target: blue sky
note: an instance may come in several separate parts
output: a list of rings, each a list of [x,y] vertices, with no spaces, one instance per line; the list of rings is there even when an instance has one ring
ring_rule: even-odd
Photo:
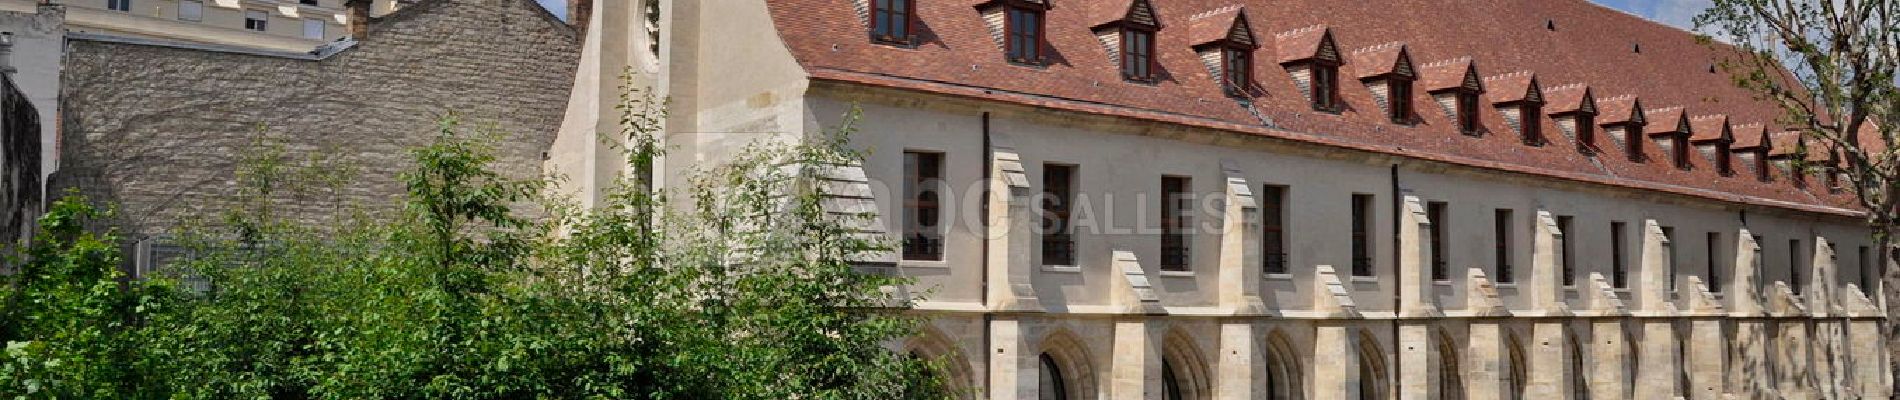
[[[1692,26],[1692,18],[1702,10],[1712,4],[1712,0],[1590,0],[1603,5],[1619,9],[1657,21],[1687,29]],[[565,17],[567,0],[537,0],[556,15]]]

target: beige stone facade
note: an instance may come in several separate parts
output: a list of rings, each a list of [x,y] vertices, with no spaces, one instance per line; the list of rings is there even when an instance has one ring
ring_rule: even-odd
[[[919,336],[892,346],[945,361],[949,382],[971,399],[1624,399],[1884,399],[1892,395],[1877,263],[1862,255],[1874,244],[1851,212],[1728,201],[1679,193],[1543,177],[1528,173],[1032,104],[1061,102],[1047,97],[1011,102],[924,90],[819,78],[788,49],[767,6],[753,2],[659,1],[595,2],[566,121],[544,166],[571,179],[565,188],[589,203],[626,166],[594,140],[614,124],[615,71],[633,70],[636,83],[670,100],[661,182],[675,181],[691,165],[722,160],[746,144],[762,140],[794,141],[834,125],[853,107],[864,110],[853,142],[868,158],[843,174],[872,195],[839,202],[875,210],[894,243],[920,232],[911,222],[926,218],[933,243],[925,258],[896,254],[872,269],[916,278],[917,313],[930,319]],[[1072,261],[1052,263],[1041,223],[1058,168],[1073,189]],[[910,182],[933,172],[934,208],[922,218]],[[1160,193],[1166,182],[1180,182],[1193,205],[1178,213],[1164,210],[1176,198]],[[1179,247],[1164,247],[1165,224],[1191,221]],[[925,157],[937,167],[929,173],[916,170]],[[1272,255],[1263,249],[1269,237],[1281,241]]]
[[[92,34],[146,38],[241,47],[252,49],[301,53],[308,52],[323,44],[350,37],[350,16],[344,0],[51,0],[50,4],[65,5],[68,28],[72,31]],[[31,12],[43,0],[0,0],[0,11]],[[381,16],[395,11],[399,5],[397,0],[373,0],[370,16]]]

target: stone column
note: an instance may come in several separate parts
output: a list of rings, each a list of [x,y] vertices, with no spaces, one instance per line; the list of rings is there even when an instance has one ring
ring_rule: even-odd
[[[1803,400],[1815,398],[1812,389],[1813,383],[1808,353],[1809,344],[1808,331],[1809,327],[1806,319],[1784,319],[1779,323],[1780,333],[1779,348],[1782,354],[1778,370],[1782,376],[1779,381],[1782,398],[1790,400]]]
[[[1312,373],[1313,391],[1313,400],[1361,400],[1358,382],[1359,376],[1357,342],[1348,326],[1323,321],[1316,329]]]
[[[1637,299],[1640,310],[1650,313],[1662,313],[1671,314],[1676,309],[1671,301],[1669,286],[1674,277],[1669,274],[1668,264],[1673,257],[1672,245],[1669,238],[1664,235],[1659,224],[1654,219],[1645,221],[1638,285]]]
[[[1888,399],[1893,395],[1890,381],[1891,375],[1887,373],[1888,359],[1887,348],[1883,347],[1884,340],[1881,335],[1880,327],[1881,323],[1880,316],[1877,315],[1850,320],[1848,324],[1848,336],[1854,360],[1854,367],[1852,381],[1860,397],[1864,399]]]
[[[986,266],[988,272],[987,293],[989,309],[997,311],[1034,311],[1042,309],[1032,286],[1037,219],[1031,203],[1030,184],[1019,158],[1006,136],[999,133],[991,133],[989,138],[991,163],[989,185],[987,239],[989,248]]]
[[[1014,316],[999,315],[989,324],[991,348],[986,350],[988,354],[988,399],[993,400],[1038,400],[1039,355],[1030,341],[1030,334],[1025,328],[1024,323]]]
[[[1509,354],[1505,344],[1507,340],[1499,320],[1491,319],[1474,319],[1468,326],[1467,339],[1470,345],[1466,355],[1470,366],[1463,366],[1467,371],[1467,379],[1465,385],[1468,400],[1497,400],[1512,399],[1516,397],[1507,393],[1509,389],[1503,382],[1510,372],[1506,370]]]
[[[1115,321],[1114,329],[1114,344],[1111,368],[1110,398],[1116,400],[1163,400],[1161,344],[1160,324],[1144,317],[1135,316]]]
[[[1561,231],[1554,217],[1548,211],[1538,210],[1534,225],[1533,256],[1531,278],[1527,283],[1529,287],[1527,291],[1531,296],[1530,307],[1547,315],[1562,315],[1567,309],[1564,302],[1562,291],[1562,269],[1560,264],[1562,259],[1562,243],[1565,233]]]
[[[1630,361],[1628,337],[1624,329],[1624,321],[1619,318],[1603,318],[1592,321],[1592,335],[1593,343],[1590,350],[1593,356],[1591,363],[1589,395],[1592,400],[1629,400],[1631,394],[1630,381]]]
[[[1677,395],[1677,378],[1681,367],[1677,361],[1677,343],[1672,320],[1661,318],[1643,318],[1641,324],[1644,331],[1640,347],[1641,354],[1638,366],[1635,393],[1635,400],[1673,400]]]
[[[1214,385],[1214,398],[1220,400],[1249,400],[1257,398],[1265,398],[1268,394],[1264,393],[1265,358],[1254,325],[1242,320],[1235,319],[1222,322],[1221,326],[1220,347],[1216,378]]]
[[[1441,371],[1441,365],[1438,361],[1437,348],[1432,337],[1432,327],[1424,320],[1401,320],[1399,324],[1398,341],[1398,350],[1399,368],[1396,373],[1397,381],[1397,395],[1399,400],[1429,400],[1437,394],[1440,373],[1454,373],[1458,371]]]
[[[1260,228],[1258,204],[1242,171],[1232,161],[1222,160],[1226,183],[1219,274],[1219,294],[1222,307],[1228,312],[1241,315],[1263,315],[1267,310],[1260,296],[1259,291],[1263,265],[1260,260]]]
[[[1724,380],[1724,357],[1730,343],[1722,335],[1722,320],[1718,317],[1697,317],[1690,322],[1688,358],[1691,393],[1684,395],[1691,399],[1721,399],[1727,393],[1731,392]]]
[[[1845,362],[1846,348],[1843,323],[1838,281],[1836,280],[1837,258],[1833,244],[1826,237],[1814,236],[1811,264],[1811,293],[1807,294],[1808,308],[1812,315],[1811,356],[1812,386],[1817,397],[1829,399],[1845,398],[1841,390],[1847,387]]]
[[[1766,315],[1760,273],[1762,269],[1761,245],[1756,241],[1752,232],[1745,228],[1738,231],[1735,258],[1729,286],[1727,310],[1735,325],[1734,336],[1731,340],[1732,361],[1728,366],[1725,382],[1728,391],[1740,399],[1753,400],[1768,400],[1773,392],[1773,378],[1769,372],[1766,343]]]
[[[1581,371],[1571,371],[1570,355],[1567,349],[1568,333],[1561,320],[1541,319],[1532,326],[1532,341],[1525,344],[1527,354],[1526,383],[1526,395],[1527,399],[1550,400],[1569,400],[1572,393],[1570,386],[1571,378]]]

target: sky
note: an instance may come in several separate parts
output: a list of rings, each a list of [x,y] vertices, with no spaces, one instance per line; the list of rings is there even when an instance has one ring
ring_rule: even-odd
[[[1590,0],[1603,5],[1622,10],[1660,22],[1690,30],[1693,24],[1692,18],[1711,4],[1713,0]],[[567,0],[536,0],[556,15],[565,17]]]

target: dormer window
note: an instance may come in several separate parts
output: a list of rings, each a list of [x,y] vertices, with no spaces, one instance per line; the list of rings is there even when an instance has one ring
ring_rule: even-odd
[[[1578,151],[1585,154],[1595,154],[1598,150],[1597,133],[1597,118],[1599,110],[1597,102],[1591,88],[1580,84],[1573,84],[1550,88],[1545,94],[1551,116],[1558,127],[1566,132],[1576,141]]]
[[[1311,65],[1311,99],[1313,108],[1317,111],[1332,113],[1339,113],[1338,89],[1338,66],[1327,63],[1317,62]]]
[[[1222,84],[1224,89],[1231,95],[1243,95],[1250,86],[1252,81],[1251,72],[1253,68],[1252,57],[1252,49],[1230,48],[1221,49],[1223,62],[1222,74],[1223,78]]]
[[[1541,128],[1542,103],[1536,102],[1524,102],[1516,106],[1520,109],[1519,133],[1524,143],[1531,146],[1542,146],[1545,142]]]
[[[1722,176],[1733,176],[1731,146],[1735,142],[1733,131],[1726,116],[1718,115],[1693,117],[1691,124],[1691,135],[1690,142],[1712,158],[1716,171]]]
[[[1122,31],[1122,73],[1125,79],[1142,82],[1150,82],[1154,80],[1155,31],[1149,28],[1130,26],[1123,26]]]
[[[1459,126],[1460,132],[1467,135],[1476,136],[1482,134],[1482,127],[1479,104],[1479,93],[1472,91],[1459,91],[1456,95],[1456,116]]]
[[[1050,7],[1049,0],[990,0],[979,3],[975,7],[990,31],[990,36],[997,41],[997,45],[1002,49],[1007,61],[1017,64],[1033,66],[1042,66],[1045,62],[1047,44],[1045,39],[1046,27],[1045,13]],[[906,0],[913,3],[919,0]]]
[[[1486,86],[1494,88],[1490,93],[1492,102],[1505,117],[1507,122],[1513,125],[1523,143],[1532,146],[1540,146],[1546,143],[1543,135],[1541,122],[1544,115],[1545,96],[1535,76],[1528,72],[1519,72],[1487,78]]]
[[[913,0],[871,0],[871,39],[875,42],[900,45],[907,45],[912,44],[913,18],[915,12]]]
[[[1691,165],[1689,162],[1690,153],[1689,148],[1688,137],[1685,133],[1681,135],[1675,135],[1670,138],[1672,145],[1672,155],[1675,165],[1678,169],[1685,170],[1691,169]]]
[[[1644,124],[1637,122],[1628,122],[1625,126],[1627,138],[1624,143],[1627,156],[1629,161],[1637,163],[1642,163],[1647,161],[1647,156],[1642,143],[1647,139],[1642,138],[1644,130]]]
[[[1252,96],[1255,88],[1252,72],[1254,67],[1253,53],[1259,46],[1242,7],[1228,7],[1194,15],[1190,20],[1189,33],[1193,49],[1200,57],[1208,68],[1210,73],[1218,79],[1223,92],[1230,96],[1242,98]]]
[[[1356,50],[1352,53],[1350,63],[1356,67],[1357,77],[1368,86],[1377,101],[1382,105],[1389,120],[1395,124],[1410,125],[1414,122],[1414,110],[1413,105],[1414,83],[1418,74],[1412,63],[1406,46],[1397,41]]]

